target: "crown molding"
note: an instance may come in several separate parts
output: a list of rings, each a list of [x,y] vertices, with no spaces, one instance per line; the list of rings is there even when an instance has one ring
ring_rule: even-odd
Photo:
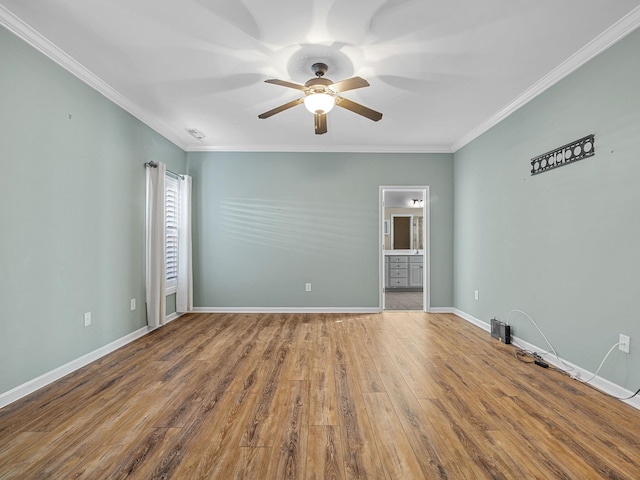
[[[567,76],[638,28],[640,24],[640,6],[636,8],[586,45],[526,90],[507,105],[451,145],[451,149],[454,153],[481,135],[536,97]]]
[[[210,146],[189,142],[178,136],[168,127],[113,88],[58,47],[14,14],[4,6],[0,5],[0,24],[37,50],[104,96],[186,152],[307,152],[348,153],[354,152],[361,153],[452,153],[450,146],[442,145],[428,146],[384,146],[356,145],[334,146],[311,145],[226,145]]]
[[[185,151],[187,144],[173,133],[170,129],[113,88],[35,30],[5,7],[0,4],[0,24],[86,84],[123,109],[165,138]]]
[[[529,88],[500,110],[450,145],[394,146],[349,145],[341,146],[305,145],[253,145],[225,145],[211,146],[189,143],[156,118],[110,86],[3,6],[0,4],[0,24],[82,81],[165,138],[186,152],[216,152],[220,151],[241,152],[315,152],[338,153],[454,153],[484,133],[530,101],[639,27],[640,23],[640,7],[637,7]]]
[[[310,152],[331,153],[442,153],[451,154],[453,152],[450,146],[441,145],[409,146],[405,147],[392,145],[388,146],[384,145],[377,146],[367,145],[259,145],[222,145],[212,146],[191,144],[187,146],[186,151],[189,152],[279,152],[284,153],[291,152],[306,153]]]

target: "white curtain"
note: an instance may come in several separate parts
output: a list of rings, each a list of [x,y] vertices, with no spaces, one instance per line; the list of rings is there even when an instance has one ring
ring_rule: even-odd
[[[165,245],[165,183],[166,165],[158,161],[157,168],[146,167],[146,190],[147,194],[146,217],[146,292],[147,322],[150,327],[157,327],[163,324],[166,314],[166,298],[165,294],[166,272]]]
[[[185,313],[193,310],[193,290],[192,267],[192,244],[191,221],[191,190],[192,180],[190,176],[184,175],[179,179],[179,194],[180,208],[179,217],[178,252],[178,271],[176,301],[176,309],[177,313]]]

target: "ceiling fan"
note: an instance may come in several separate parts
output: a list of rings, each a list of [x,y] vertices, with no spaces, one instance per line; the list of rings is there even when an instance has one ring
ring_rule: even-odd
[[[303,85],[276,79],[265,80],[265,82],[299,90],[305,93],[305,96],[284,104],[259,115],[259,119],[265,119],[300,104],[304,103],[307,110],[314,114],[315,134],[323,134],[327,132],[327,113],[336,105],[375,121],[379,121],[383,115],[379,112],[342,97],[338,93],[359,88],[366,87],[370,85],[367,81],[360,77],[354,77],[334,83],[330,79],[323,78],[329,67],[323,63],[314,63],[311,67],[316,76],[308,81]]]

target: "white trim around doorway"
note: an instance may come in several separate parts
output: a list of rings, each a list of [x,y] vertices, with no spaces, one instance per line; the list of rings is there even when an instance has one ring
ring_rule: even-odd
[[[384,193],[388,191],[393,192],[398,192],[409,191],[422,193],[423,203],[422,209],[423,215],[423,237],[424,241],[423,256],[423,311],[430,312],[430,288],[431,280],[430,269],[431,265],[430,252],[430,186],[380,186],[379,189],[379,293],[379,306],[380,312],[384,311],[385,272],[384,269],[384,242],[385,238],[384,225]]]

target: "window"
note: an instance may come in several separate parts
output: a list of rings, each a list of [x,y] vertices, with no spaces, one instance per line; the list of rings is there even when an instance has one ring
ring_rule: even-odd
[[[179,225],[178,221],[179,207],[179,191],[178,182],[174,177],[165,176],[165,234],[166,244],[165,248],[166,268],[166,294],[170,294],[175,293],[177,288],[178,266],[178,237]]]

